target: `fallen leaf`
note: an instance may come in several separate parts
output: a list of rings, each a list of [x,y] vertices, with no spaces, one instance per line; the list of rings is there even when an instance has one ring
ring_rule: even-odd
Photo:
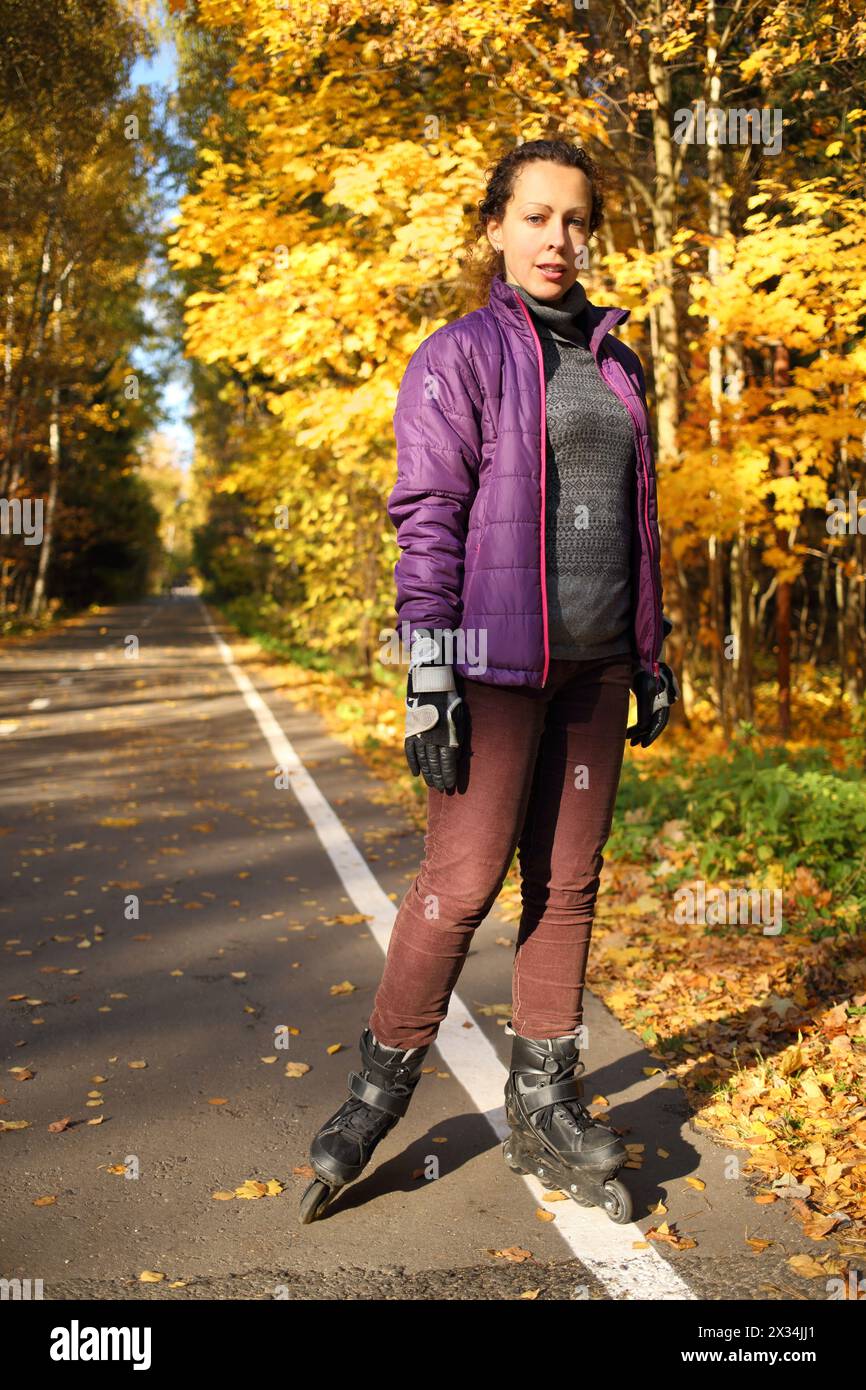
[[[811,1256],[806,1254],[798,1254],[789,1258],[787,1262],[794,1271],[802,1277],[810,1279],[827,1276],[827,1271],[825,1267]]]
[[[258,1199],[267,1194],[267,1185],[261,1181],[253,1180],[246,1180],[241,1186],[235,1189],[235,1195],[240,1198],[253,1200]]]
[[[773,1242],[754,1237],[747,1237],[746,1241],[757,1253],[761,1253],[773,1243]]]

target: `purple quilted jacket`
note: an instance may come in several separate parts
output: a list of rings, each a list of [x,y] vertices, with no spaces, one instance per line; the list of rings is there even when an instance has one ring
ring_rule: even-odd
[[[396,608],[404,642],[418,626],[454,631],[453,664],[456,672],[493,685],[543,687],[550,664],[545,559],[545,382],[541,347],[528,308],[501,276],[492,282],[488,305],[439,328],[416,348],[403,375],[394,414],[399,473],[386,505],[402,552],[394,570],[397,589]],[[642,368],[637,353],[610,333],[631,311],[587,305],[590,347],[603,378],[633,416],[637,464],[632,492],[633,642],[641,668],[656,675],[663,636],[660,555],[655,474]]]

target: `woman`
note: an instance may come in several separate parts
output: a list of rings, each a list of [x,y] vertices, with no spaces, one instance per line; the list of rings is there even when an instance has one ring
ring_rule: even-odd
[[[600,172],[585,152],[562,139],[520,144],[495,166],[480,206],[480,229],[493,249],[488,304],[435,331],[414,352],[402,380],[394,418],[399,474],[387,504],[402,553],[395,570],[398,614],[411,637],[405,739],[408,766],[429,786],[425,860],[397,912],[374,1009],[360,1042],[363,1067],[349,1077],[350,1098],[314,1138],[310,1157],[318,1177],[305,1194],[301,1219],[312,1220],[336,1188],[358,1176],[381,1139],[405,1113],[476,929],[493,906],[516,849],[520,858],[523,906],[513,971],[512,1059],[505,1091],[511,1134],[504,1153],[516,1172],[529,1166],[585,1204],[602,1201],[614,1220],[631,1219],[629,1193],[611,1177],[628,1156],[619,1139],[582,1108],[578,1041],[586,963],[604,845],[609,835],[626,737],[647,747],[663,729],[679,689],[659,654],[669,624],[662,611],[655,482],[643,373],[637,354],[610,334],[629,311],[591,305],[578,278],[588,240],[603,220]],[[637,697],[638,724],[626,730],[630,687]]]

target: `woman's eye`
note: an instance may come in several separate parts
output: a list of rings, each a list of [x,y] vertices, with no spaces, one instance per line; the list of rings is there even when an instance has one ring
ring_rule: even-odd
[[[528,215],[527,221],[543,220],[543,215],[539,214]],[[584,225],[584,218],[572,218],[572,222],[582,226]]]

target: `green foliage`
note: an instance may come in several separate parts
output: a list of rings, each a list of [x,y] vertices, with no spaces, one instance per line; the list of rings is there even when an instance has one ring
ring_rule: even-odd
[[[834,911],[854,902],[866,911],[866,783],[856,769],[842,773],[832,766],[827,749],[819,746],[794,755],[782,748],[759,748],[750,741],[736,745],[731,754],[689,766],[682,755],[672,761],[667,771],[641,779],[633,759],[624,765],[610,843],[611,855],[646,860],[651,840],[668,820],[681,820],[691,858],[686,873],[741,878],[772,865],[787,878],[800,866],[810,869],[822,886],[832,891]]]

